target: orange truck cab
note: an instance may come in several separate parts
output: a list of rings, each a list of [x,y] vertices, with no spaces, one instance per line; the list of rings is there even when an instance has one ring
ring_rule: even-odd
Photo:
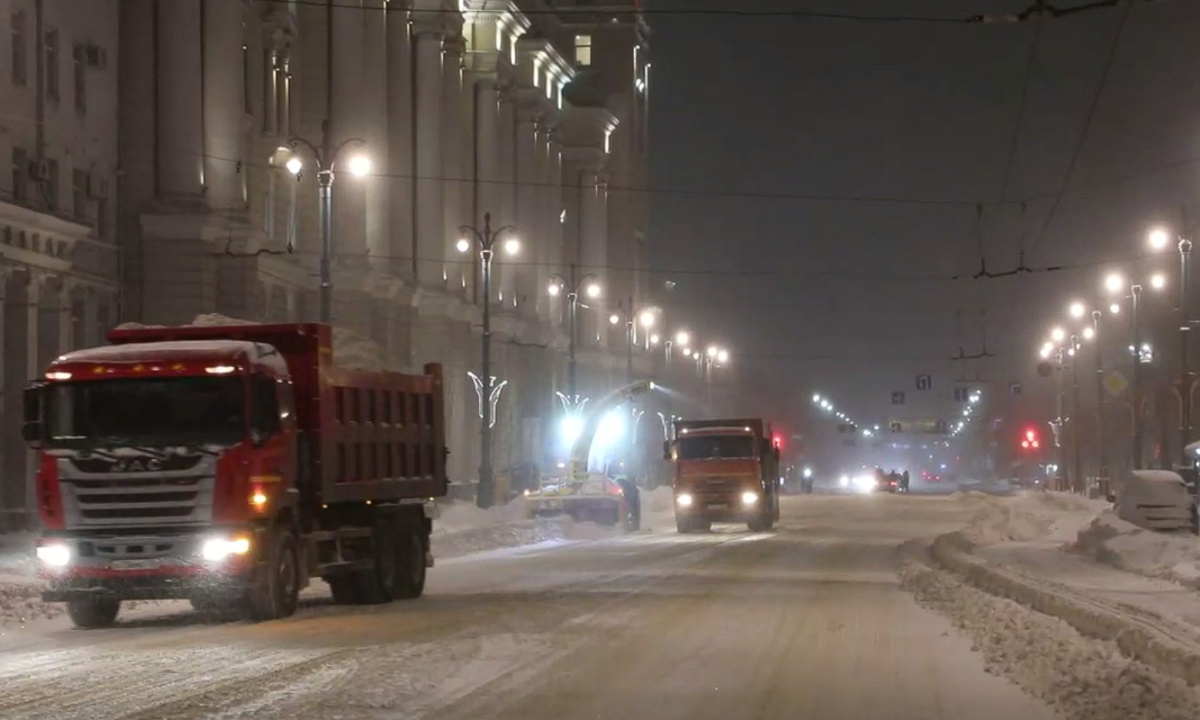
[[[772,444],[769,424],[757,419],[681,420],[674,422],[674,439],[665,443],[665,456],[673,465],[674,504],[677,529],[680,533],[707,531],[713,522],[746,523],[753,532],[770,529],[779,518],[779,450]]]

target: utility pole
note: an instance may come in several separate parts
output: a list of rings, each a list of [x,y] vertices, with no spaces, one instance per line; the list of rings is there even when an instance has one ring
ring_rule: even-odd
[[[626,360],[627,382],[632,383],[634,379],[633,349],[635,334],[635,316],[633,304],[633,296],[629,296],[628,301],[628,306],[626,312]]]
[[[565,292],[568,302],[568,386],[571,403],[575,403],[578,397],[577,376],[578,309],[580,284],[584,284],[587,295],[593,298],[600,297],[601,287],[592,274],[577,280],[577,269],[575,263],[570,263],[567,278],[557,275],[552,276],[548,290],[553,297]]]

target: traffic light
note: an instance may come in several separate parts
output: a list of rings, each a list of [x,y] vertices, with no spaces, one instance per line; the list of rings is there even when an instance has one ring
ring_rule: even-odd
[[[772,444],[774,448],[782,450],[783,442],[782,436],[776,432],[772,437]]]
[[[1040,440],[1036,429],[1032,428],[1027,428],[1024,432],[1022,437],[1021,444],[1022,449],[1027,452],[1038,450],[1040,447]]]

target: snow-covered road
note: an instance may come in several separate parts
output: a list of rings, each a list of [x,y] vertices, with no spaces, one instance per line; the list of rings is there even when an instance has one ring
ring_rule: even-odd
[[[770,534],[725,527],[710,535],[681,536],[662,531],[584,541],[559,539],[438,561],[423,600],[377,607],[339,607],[317,594],[290,620],[261,624],[206,624],[177,605],[136,608],[117,629],[90,632],[70,631],[62,619],[44,620],[0,634],[0,718],[265,718],[312,719],[441,718],[722,718],[1035,719],[1057,717],[1097,720],[1174,717],[1194,698],[1176,685],[1169,713],[1133,712],[1105,694],[1103,680],[1139,670],[1104,646],[1010,602],[984,596],[922,562],[917,540],[960,528],[979,512],[980,498],[960,495],[943,497],[787,497],[781,528]],[[1053,644],[1063,665],[1030,655],[1040,641]],[[1093,695],[1082,700],[1071,689],[1085,689]]]

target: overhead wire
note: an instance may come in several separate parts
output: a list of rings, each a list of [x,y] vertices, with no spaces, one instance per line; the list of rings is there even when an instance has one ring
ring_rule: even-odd
[[[1132,3],[1127,3],[1123,9],[1108,49],[1098,82],[1092,95],[1082,127],[1078,135],[1070,156],[1068,165],[1058,189],[1052,197],[1052,203],[1037,234],[1032,238],[1032,244],[1028,251],[1032,254],[1039,247],[1056,215],[1064,195],[1069,187],[1098,109],[1100,100],[1107,85],[1116,56],[1117,51],[1133,7]]]

